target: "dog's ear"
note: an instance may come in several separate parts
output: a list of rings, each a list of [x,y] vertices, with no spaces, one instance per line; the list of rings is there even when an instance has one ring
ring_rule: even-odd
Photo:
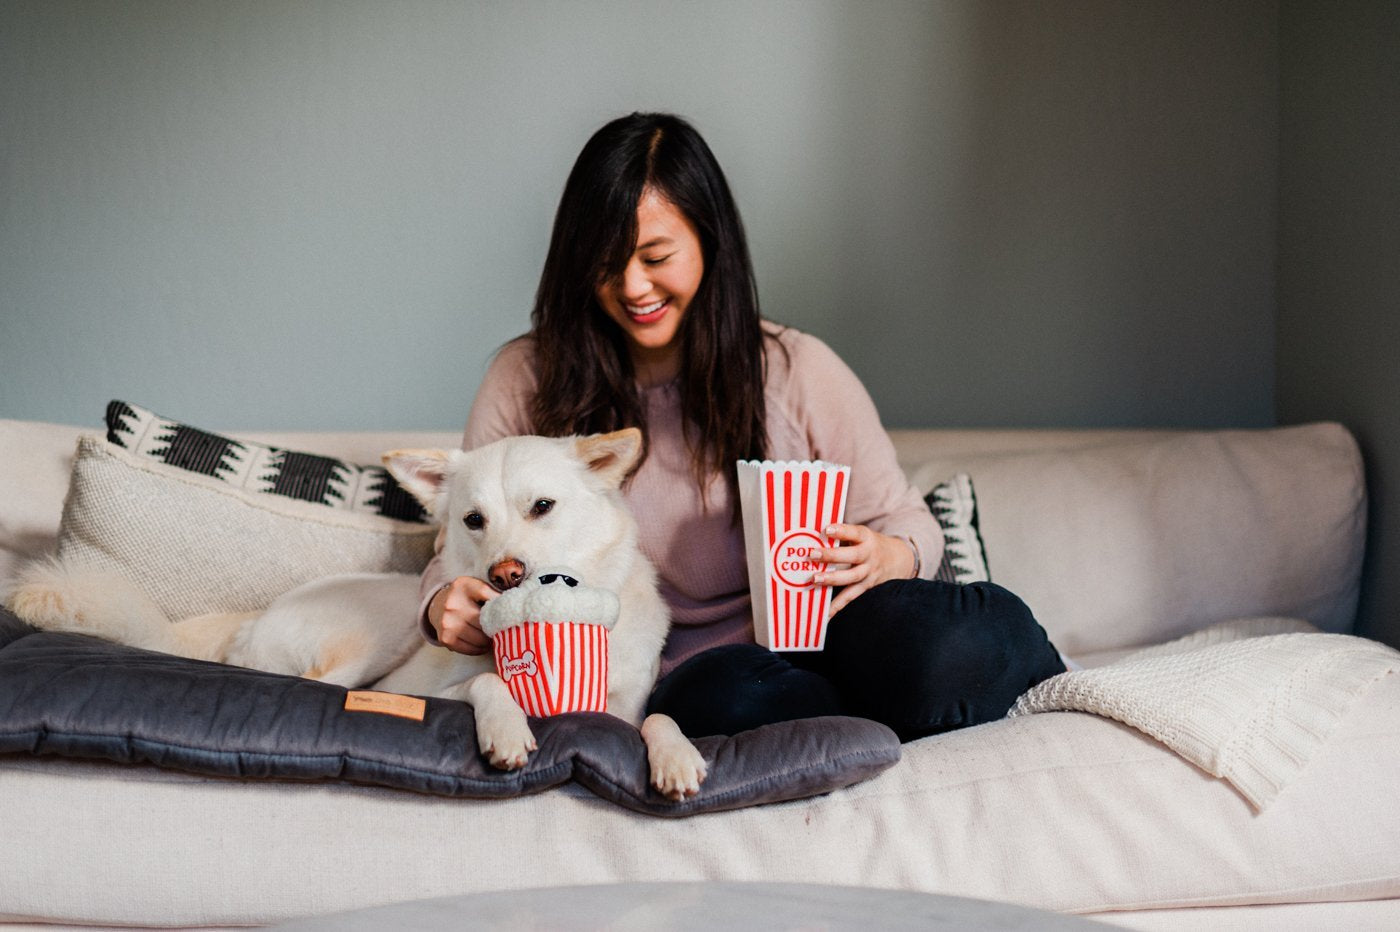
[[[438,516],[438,504],[447,477],[448,453],[442,450],[424,449],[393,450],[382,455],[382,461],[385,467],[398,483],[419,501],[430,514]]]
[[[589,469],[605,479],[614,486],[619,486],[637,465],[642,454],[642,432],[637,428],[628,428],[615,432],[585,436],[576,439],[576,453]]]

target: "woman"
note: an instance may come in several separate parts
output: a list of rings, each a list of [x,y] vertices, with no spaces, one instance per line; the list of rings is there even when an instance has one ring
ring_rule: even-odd
[[[827,714],[857,714],[885,722],[906,739],[1000,718],[1022,691],[1064,668],[1043,631],[1017,596],[989,583],[959,586],[930,581],[942,551],[942,536],[919,495],[904,477],[869,397],[854,374],[818,339],[762,320],[743,228],[723,173],[701,136],[685,121],[666,114],[634,114],[605,125],[586,143],[565,184],[528,334],[504,346],[490,365],[471,410],[464,439],[466,449],[515,434],[571,435],[640,426],[646,437],[645,457],[623,491],[639,523],[641,548],[656,565],[673,624],[649,711],[667,712],[688,735],[731,734],[773,721]],[[851,466],[846,522],[827,529],[841,543],[818,557],[830,565],[814,582],[836,589],[824,652],[779,655],[754,644],[734,462],[759,458],[833,461]],[[468,577],[444,580],[434,561],[424,573],[424,634],[454,650],[480,654],[490,647],[479,625],[479,605],[496,594],[486,582]]]

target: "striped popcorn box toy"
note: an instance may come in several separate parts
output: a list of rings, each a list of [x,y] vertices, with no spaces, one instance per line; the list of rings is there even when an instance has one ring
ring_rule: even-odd
[[[826,567],[813,559],[813,551],[837,545],[821,533],[829,525],[843,521],[850,467],[815,461],[739,461],[737,466],[756,642],[776,651],[814,651],[823,649],[832,589],[812,584],[812,576]]]
[[[609,634],[618,617],[618,600],[613,592],[584,586],[566,570],[539,573],[484,604],[481,614],[482,628],[492,640],[496,668],[513,697],[527,715],[541,717],[567,712],[607,710]]]

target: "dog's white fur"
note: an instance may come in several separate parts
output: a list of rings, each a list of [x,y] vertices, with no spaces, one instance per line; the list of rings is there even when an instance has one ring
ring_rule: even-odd
[[[513,559],[526,568],[571,567],[588,585],[616,592],[621,610],[609,639],[609,712],[642,728],[655,788],[676,800],[696,793],[707,772],[704,759],[667,715],[643,716],[669,625],[668,609],[657,593],[655,570],[638,548],[636,523],[622,502],[618,488],[641,454],[641,432],[633,430],[575,438],[514,437],[470,451],[410,450],[385,454],[385,466],[441,525],[441,561],[447,576],[488,579],[492,568]],[[307,583],[277,598],[264,612],[204,615],[171,623],[147,596],[124,578],[52,560],[29,567],[7,599],[12,612],[36,627],[88,634],[137,647],[310,678],[347,687],[370,685],[379,690],[466,700],[474,707],[479,748],[497,768],[518,769],[537,746],[525,716],[496,673],[491,655],[466,655],[424,643],[417,632],[418,577],[398,574],[335,575]],[[477,530],[466,526],[468,513],[484,518]],[[543,513],[535,506],[543,500],[553,504]]]

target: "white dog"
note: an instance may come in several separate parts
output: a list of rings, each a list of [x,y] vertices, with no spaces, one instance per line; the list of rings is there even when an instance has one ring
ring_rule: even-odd
[[[541,568],[566,566],[577,570],[590,586],[615,592],[620,610],[609,639],[608,712],[641,727],[655,788],[674,800],[695,794],[706,773],[705,760],[667,715],[643,716],[669,625],[667,607],[657,593],[654,569],[637,547],[635,521],[622,503],[619,487],[641,454],[641,432],[632,430],[575,438],[512,437],[471,451],[409,450],[385,454],[385,466],[441,525],[441,560],[448,577],[470,576],[508,587]],[[494,669],[491,654],[472,656],[425,644],[417,632],[418,577],[396,574],[358,574],[327,577],[307,583],[276,599],[265,612],[203,615],[173,623],[128,581],[55,562],[30,567],[7,599],[12,612],[36,627],[94,635],[128,645],[314,679],[348,687],[370,684],[387,691],[461,699],[473,705],[480,751],[499,769],[518,769],[537,746],[525,716]]]

